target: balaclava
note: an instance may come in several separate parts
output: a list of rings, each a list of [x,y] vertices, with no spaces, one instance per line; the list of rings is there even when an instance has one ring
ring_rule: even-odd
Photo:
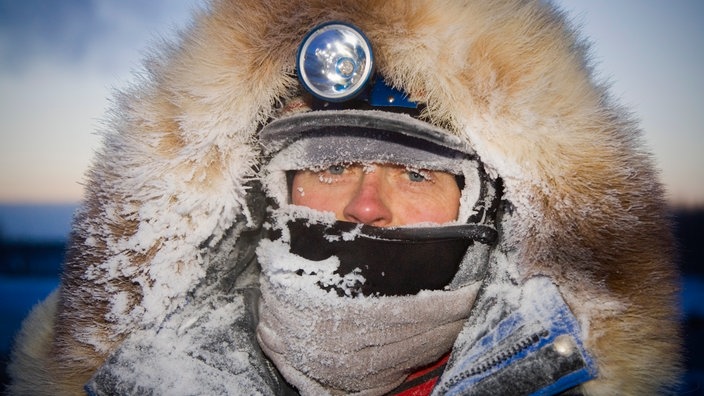
[[[260,139],[269,161],[262,171],[264,189],[271,202],[268,217],[269,238],[263,239],[257,251],[262,268],[260,314],[257,336],[263,350],[289,382],[306,394],[337,393],[379,394],[392,390],[414,369],[432,363],[449,351],[468,316],[486,271],[487,258],[496,238],[494,219],[498,197],[497,184],[484,172],[481,162],[465,142],[418,118],[416,109],[375,106],[373,99],[360,99],[359,93],[349,100],[326,97],[319,82],[312,90],[301,76],[302,83],[314,96],[305,94],[286,104],[277,118],[262,129]],[[461,190],[459,215],[456,221],[445,224],[427,224],[388,228],[336,221],[334,214],[290,204],[291,174],[297,170],[321,170],[337,164],[361,164],[371,172],[377,164],[390,164],[415,169],[437,170],[455,175]],[[358,69],[355,49],[339,54],[324,54],[340,74],[349,66],[353,71]],[[403,95],[386,86],[380,75],[370,79],[374,91],[379,87],[403,101]],[[347,35],[360,33],[348,25],[323,25],[324,32],[338,26]],[[299,55],[299,76],[304,74],[306,47],[305,42]]]

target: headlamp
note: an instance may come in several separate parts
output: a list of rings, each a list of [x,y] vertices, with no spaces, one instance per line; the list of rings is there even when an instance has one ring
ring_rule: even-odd
[[[331,102],[342,102],[353,98],[362,92],[372,76],[373,64],[373,56],[370,42],[358,28],[342,22],[332,22],[320,25],[307,34],[299,48],[297,56],[297,73],[304,88],[319,99]]]

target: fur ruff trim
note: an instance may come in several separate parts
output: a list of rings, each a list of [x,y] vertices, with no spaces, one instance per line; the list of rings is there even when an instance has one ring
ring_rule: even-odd
[[[247,181],[255,177],[259,156],[256,131],[282,104],[297,94],[294,67],[295,49],[306,32],[319,23],[337,19],[358,25],[373,43],[378,69],[389,83],[410,93],[411,98],[426,105],[425,119],[465,139],[476,151],[491,174],[504,180],[504,196],[514,209],[511,224],[503,224],[502,245],[517,252],[520,276],[547,275],[554,278],[585,329],[587,346],[597,358],[601,376],[583,387],[584,394],[651,394],[675,382],[678,374],[679,338],[676,307],[677,275],[672,263],[672,241],[660,183],[634,120],[608,96],[605,86],[593,77],[584,44],[554,5],[544,1],[366,0],[351,1],[255,0],[215,0],[198,13],[179,41],[153,54],[145,63],[147,72],[144,80],[119,95],[101,149],[89,170],[84,206],[76,220],[55,313],[34,313],[23,330],[29,339],[38,337],[50,351],[48,366],[16,361],[15,382],[29,381],[34,391],[50,382],[33,381],[33,374],[51,366],[53,378],[74,378],[76,393],[88,377],[134,328],[154,326],[185,302],[188,294],[202,279],[223,238],[238,238],[234,226],[252,221],[246,206]],[[25,335],[17,342],[22,355],[26,349]]]

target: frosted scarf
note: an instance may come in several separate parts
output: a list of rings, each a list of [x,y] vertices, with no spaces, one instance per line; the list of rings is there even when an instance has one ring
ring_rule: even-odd
[[[339,287],[354,283],[354,273],[342,277],[334,272],[338,264],[335,257],[320,261],[310,261],[289,253],[287,244],[280,241],[262,240],[257,252],[262,266],[261,285],[262,296],[259,307],[258,341],[264,352],[274,363],[283,376],[304,395],[339,394],[378,395],[394,389],[415,369],[434,362],[450,350],[470,311],[479,288],[479,281],[451,291],[424,291],[412,296],[339,297],[336,292],[323,290],[319,285],[333,284]]]

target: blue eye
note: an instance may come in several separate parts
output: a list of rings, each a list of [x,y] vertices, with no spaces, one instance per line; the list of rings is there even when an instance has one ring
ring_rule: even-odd
[[[408,171],[408,176],[410,181],[415,182],[421,182],[427,180],[425,176],[419,172],[415,171]]]
[[[331,174],[334,175],[340,175],[344,173],[345,168],[343,165],[337,164],[329,167],[327,171]]]

